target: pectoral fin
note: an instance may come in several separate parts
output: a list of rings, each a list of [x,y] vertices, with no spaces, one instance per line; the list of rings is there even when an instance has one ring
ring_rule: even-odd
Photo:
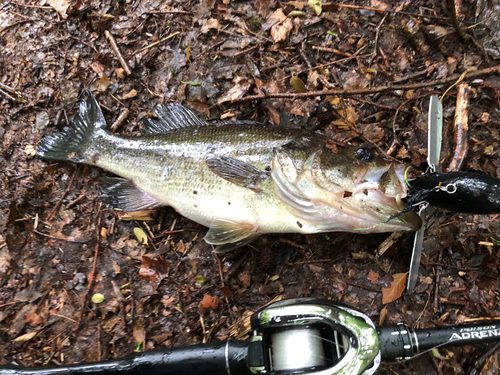
[[[249,223],[240,223],[227,220],[217,220],[212,223],[208,232],[204,238],[207,243],[215,245],[221,245],[216,248],[216,253],[223,253],[244,245],[252,241],[258,236],[257,231],[258,227],[256,225]]]
[[[156,208],[164,205],[161,201],[151,196],[135,185],[132,181],[119,177],[106,177],[101,180],[101,198],[111,209],[119,211],[129,212]]]
[[[217,157],[206,160],[206,165],[218,176],[239,186],[247,188],[257,193],[261,193],[261,189],[258,186],[259,182],[270,177],[268,174],[249,164],[233,158],[227,157]]]

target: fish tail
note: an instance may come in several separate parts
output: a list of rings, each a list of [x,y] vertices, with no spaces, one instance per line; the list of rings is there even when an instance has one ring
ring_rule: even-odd
[[[78,113],[71,122],[70,126],[66,128],[62,131],[45,137],[40,141],[37,147],[37,154],[41,157],[49,159],[65,161],[67,160],[78,163],[89,162],[85,156],[89,141],[97,130],[106,128],[106,122],[97,101],[90,91],[86,90],[83,95],[83,100],[80,104]]]

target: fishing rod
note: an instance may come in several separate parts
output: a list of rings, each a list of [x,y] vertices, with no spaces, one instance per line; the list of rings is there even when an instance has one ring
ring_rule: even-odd
[[[381,361],[406,360],[437,347],[475,344],[500,340],[500,320],[490,321],[486,324],[476,325],[463,325],[425,329],[414,329],[402,324],[376,327],[369,317],[349,307],[331,301],[311,298],[297,298],[274,303],[256,312],[251,318],[252,337],[249,341],[235,340],[208,343],[170,349],[149,351],[116,360],[94,363],[53,367],[23,368],[16,366],[0,366],[0,375],[50,375],[73,374],[128,375],[229,375],[265,374],[276,375],[373,375],[379,368]]]

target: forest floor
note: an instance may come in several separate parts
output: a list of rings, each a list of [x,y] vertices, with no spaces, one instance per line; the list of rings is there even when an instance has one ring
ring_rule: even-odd
[[[339,144],[346,142],[375,149],[425,172],[427,152],[427,114],[430,95],[441,95],[461,77],[470,86],[468,114],[467,155],[455,155],[454,136],[465,131],[454,123],[458,85],[451,88],[443,98],[444,122],[442,166],[458,162],[461,170],[481,172],[500,178],[499,66],[496,59],[494,10],[475,7],[498,7],[497,2],[463,2],[454,19],[446,1],[422,0],[402,2],[358,1],[354,5],[323,3],[321,14],[307,3],[266,0],[137,1],[0,0],[0,281],[0,364],[40,366],[107,360],[140,351],[232,338],[248,338],[248,316],[273,300],[311,296],[340,301],[368,315],[377,324],[404,323],[413,327],[435,327],[500,317],[500,222],[497,215],[465,215],[438,209],[427,218],[422,262],[416,291],[409,296],[393,279],[408,272],[414,233],[374,234],[343,233],[266,235],[250,245],[218,257],[202,239],[207,229],[177,214],[172,208],[127,215],[115,213],[100,202],[99,178],[107,173],[96,167],[40,159],[35,148],[42,137],[62,129],[75,114],[83,91],[89,87],[98,100],[108,122],[120,134],[136,134],[141,120],[158,103],[181,103],[210,119],[243,119],[283,126],[296,126],[323,133]],[[487,354],[485,367],[475,363],[492,346],[482,345],[441,349],[406,362],[382,364],[382,374],[494,374],[500,363],[500,351]],[[382,290],[391,290],[397,299],[384,304]]]

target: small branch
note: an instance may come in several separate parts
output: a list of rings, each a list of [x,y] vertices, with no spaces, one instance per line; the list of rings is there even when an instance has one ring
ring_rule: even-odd
[[[47,217],[46,220],[49,221],[53,216],[60,205],[62,201],[70,189],[72,185],[74,179],[77,173],[79,168],[77,166],[66,189],[58,202],[54,207]]]
[[[398,14],[411,16],[416,17],[433,19],[448,20],[447,18],[443,17],[428,15],[424,15],[416,13],[407,12],[391,10],[392,9],[387,9],[372,7],[352,5],[335,3],[334,5],[340,7],[344,8],[357,9],[361,9],[372,10],[378,12]],[[326,7],[333,4],[331,3],[323,3],[321,6]]]
[[[122,110],[122,111],[116,120],[111,126],[110,128],[114,133],[117,129],[124,121],[128,116],[129,114],[129,110],[126,108]]]
[[[376,33],[374,45],[373,53],[368,63],[368,66],[372,66],[371,65],[374,59],[377,55],[378,43],[380,29],[384,22],[387,17],[388,13],[386,13],[376,28]]]
[[[317,91],[302,93],[285,93],[267,94],[247,96],[232,102],[240,102],[263,99],[276,98],[288,98],[292,99],[319,96],[335,95],[340,96],[369,95],[383,92],[400,90],[404,91],[436,86],[445,85],[449,83],[454,82],[460,78],[461,74],[457,74],[443,79],[418,83],[402,85],[391,85],[354,90],[347,90],[341,89]],[[469,72],[464,75],[464,79],[475,79],[484,76],[496,74],[500,74],[500,66],[495,66],[493,67],[484,69],[473,72]]]
[[[452,160],[446,170],[448,172],[456,171],[460,170],[467,155],[468,147],[468,122],[469,94],[470,88],[467,84],[463,83],[458,86],[457,94],[456,107],[454,121],[454,136],[455,148]]]
[[[107,30],[105,32],[106,37],[110,43],[115,54],[127,75],[131,75],[133,73],[132,72],[130,68],[124,58],[112,34]]]
[[[142,48],[143,49],[138,50],[135,54],[137,54],[143,51],[151,48],[162,43],[167,40],[181,33],[178,31],[162,39],[147,46]]]
[[[79,317],[76,323],[75,329],[78,329],[82,321],[86,303],[92,287],[96,272],[96,267],[98,255],[99,247],[100,236],[101,224],[101,220],[99,216],[102,203],[101,205],[100,203],[97,212],[96,238],[96,243],[95,247],[93,263],[92,270],[88,277],[88,287],[86,292],[82,300],[82,304]]]
[[[192,15],[192,12],[185,11],[181,10],[170,10],[168,11],[152,11],[142,13],[144,14],[181,14]]]
[[[329,48],[317,46],[312,46],[312,49],[319,50],[317,51],[331,53],[347,57],[351,57],[352,55],[352,54],[340,51],[341,50]]]

